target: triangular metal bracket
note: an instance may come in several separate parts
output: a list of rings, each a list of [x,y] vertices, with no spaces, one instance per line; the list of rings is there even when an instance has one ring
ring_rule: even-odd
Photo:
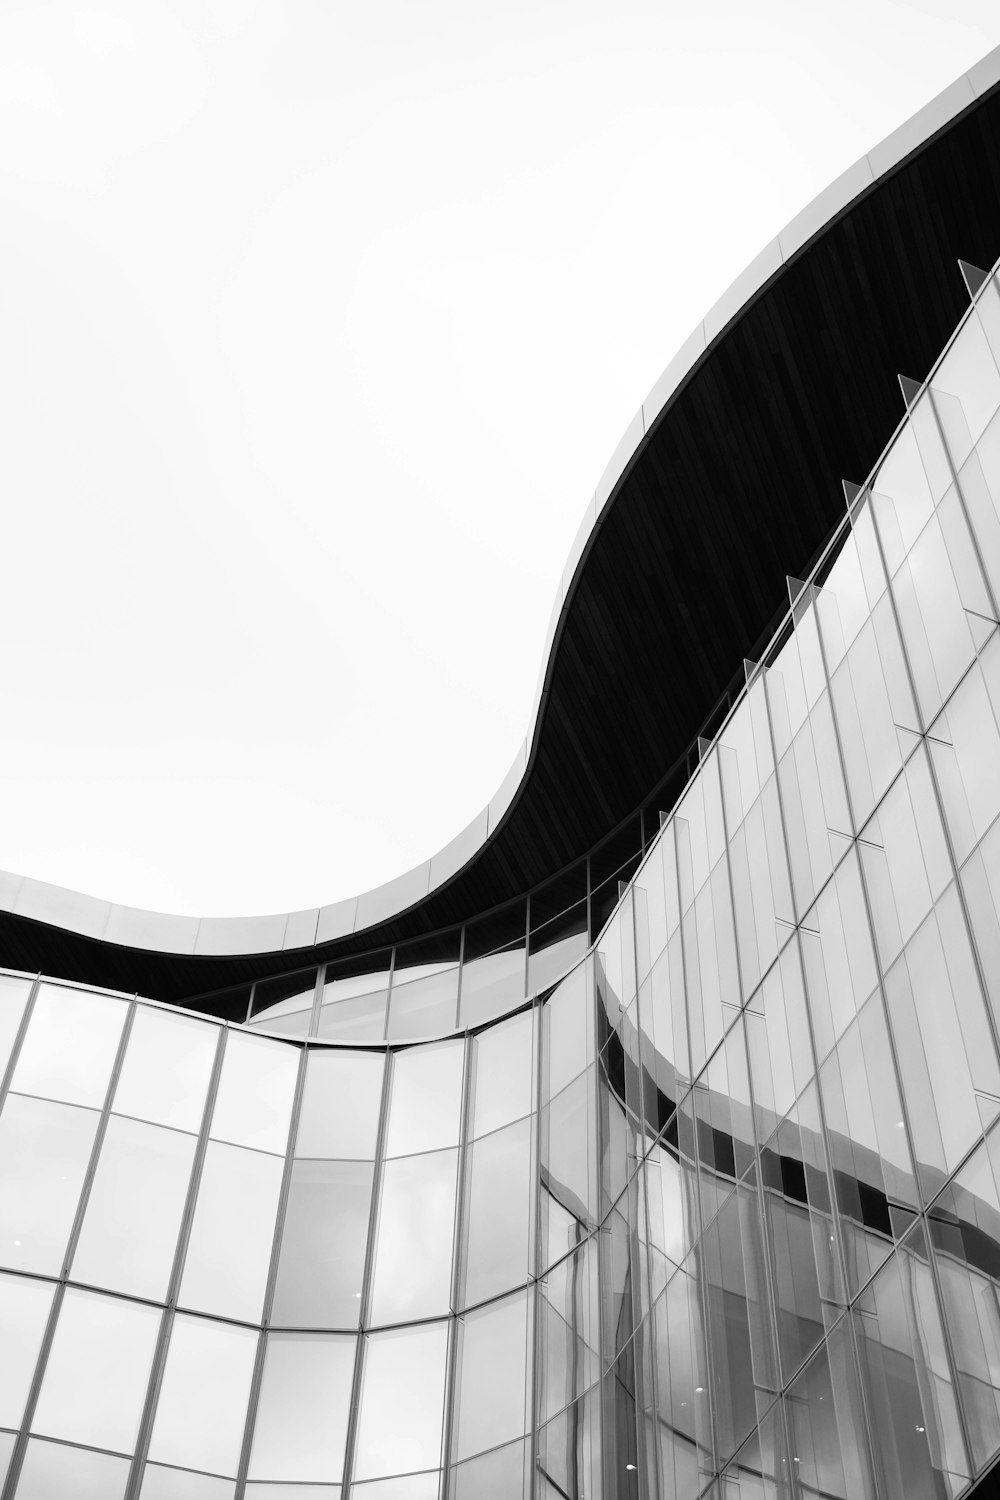
[[[662,830],[670,820],[670,813],[661,809],[659,811],[659,828]]]
[[[697,744],[699,761],[703,761],[712,748],[712,741],[700,735],[697,738]]]
[[[848,480],[842,479],[842,486],[848,513],[852,511],[854,504],[861,495],[863,495],[865,487]]]
[[[759,663],[745,658],[743,662],[745,675],[746,684],[749,685],[753,677],[758,670]]]
[[[923,384],[899,373],[898,379],[907,410],[911,410],[923,388]]]
[[[968,262],[959,259],[958,265],[971,299],[974,301],[982,287],[990,278],[990,273]]]

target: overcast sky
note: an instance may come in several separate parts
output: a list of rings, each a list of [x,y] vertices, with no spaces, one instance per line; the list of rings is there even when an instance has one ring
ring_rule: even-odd
[[[586,504],[623,429],[680,343],[755,253],[828,182],[1000,40],[996,0],[687,3],[368,0],[130,0],[93,6],[0,3],[0,480],[2,487],[0,866],[134,905],[201,914],[264,912],[317,905],[369,887],[428,857],[491,797],[525,733],[556,585]]]

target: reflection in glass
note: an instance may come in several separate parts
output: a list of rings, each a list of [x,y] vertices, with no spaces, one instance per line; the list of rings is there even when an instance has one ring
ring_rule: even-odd
[[[235,1476],[240,1455],[258,1338],[258,1331],[237,1327],[212,1320],[177,1314],[173,1320],[165,1368],[160,1389],[148,1458],[162,1463],[205,1470],[215,1474]]]
[[[394,1054],[386,1148],[386,1155],[390,1157],[434,1150],[455,1145],[459,1141],[464,1055],[464,1038],[431,1046],[408,1049]]]
[[[280,1158],[212,1141],[208,1143],[180,1289],[180,1304],[218,1315],[259,1322],[269,1265],[283,1165]]]
[[[41,1341],[51,1306],[53,1291],[51,1284],[28,1278],[0,1274],[0,1426],[19,1428]]]
[[[454,1460],[458,1461],[521,1436],[527,1428],[526,1381],[530,1299],[524,1292],[465,1315],[458,1323],[457,1402],[455,1412]]]
[[[109,1119],[72,1268],[73,1279],[158,1300],[165,1296],[186,1197],[196,1137],[116,1116]]]
[[[28,1443],[17,1489],[17,1500],[72,1500],[122,1500],[129,1474],[130,1462],[127,1458],[117,1457],[35,1438]]]
[[[370,1335],[366,1341],[354,1474],[355,1481],[436,1468],[440,1463],[445,1374],[448,1336],[447,1324],[442,1322]]]
[[[146,1463],[139,1500],[234,1500],[235,1485],[232,1480]]]
[[[976,1470],[982,1468],[1000,1448],[1000,1190],[1000,1136],[995,1128],[969,1159],[931,1209],[928,1222],[957,1369],[958,1383]]]
[[[11,1084],[17,1091],[99,1108],[103,1103],[128,1007],[127,1003],[110,997],[43,983],[39,988]]]
[[[384,1054],[320,1049],[309,1049],[305,1085],[295,1145],[295,1156],[370,1160],[374,1159],[385,1061]]]
[[[338,1336],[273,1333],[268,1336],[262,1384],[257,1411],[249,1474],[257,1480],[295,1480],[313,1483],[340,1479],[343,1464],[355,1355],[355,1338]]]
[[[370,1210],[373,1168],[369,1163],[348,1161],[297,1160],[293,1167],[283,1226],[281,1250],[271,1318],[272,1325],[349,1328],[358,1324],[361,1308],[361,1293]]]
[[[7,1067],[21,1021],[26,1003],[31,991],[31,981],[0,974],[0,1083]]]
[[[114,1112],[195,1133],[200,1129],[207,1089],[217,1048],[219,1027],[142,1004],[136,1012],[113,1102]]]
[[[211,1134],[213,1139],[283,1155],[286,1149],[299,1057],[299,1050],[276,1041],[250,1036],[230,1029],[228,1034],[219,1085],[212,1117]]]
[[[969,1479],[954,1389],[952,1385],[923,1228],[918,1221],[904,1243],[879,1272],[855,1314],[859,1348],[873,1432],[877,1435],[874,1456],[882,1493],[894,1500],[930,1500],[943,1494],[955,1496]]]
[[[473,1073],[471,1108],[471,1134],[480,1136],[531,1113],[535,1106],[533,1067],[534,1010],[530,1010],[487,1029],[475,1036],[472,1043]]]
[[[11,1094],[6,1098],[0,1118],[0,1264],[55,1275],[59,1273],[88,1164],[98,1119],[97,1111]]]
[[[69,1287],[63,1299],[32,1423],[34,1432],[130,1454],[136,1438],[161,1315],[158,1309]]]
[[[455,1200],[457,1150],[401,1158],[386,1162],[383,1169],[371,1312],[372,1323],[389,1323],[442,1314],[449,1309],[451,1281],[451,1254]]]
[[[467,1224],[464,1242],[464,1305],[471,1305],[525,1282],[530,1266],[529,1252],[532,1168],[532,1120],[525,1119],[469,1144],[466,1156],[466,1206]]]

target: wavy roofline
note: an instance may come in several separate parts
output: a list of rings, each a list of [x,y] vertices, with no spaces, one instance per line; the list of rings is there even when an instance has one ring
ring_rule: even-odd
[[[840,175],[791,220],[748,265],[709,310],[666,367],[624,431],[587,506],[562,573],[549,622],[526,736],[494,795],[465,828],[427,860],[380,886],[337,902],[293,912],[241,917],[192,917],[127,906],[15,873],[0,871],[0,911],[103,942],[139,950],[188,956],[234,957],[305,950],[357,934],[401,914],[453,880],[492,840],[517,802],[529,778],[543,722],[558,643],[587,557],[623,481],[649,436],[691,376],[764,289],[847,211],[1000,83],[1000,46],[996,47]]]

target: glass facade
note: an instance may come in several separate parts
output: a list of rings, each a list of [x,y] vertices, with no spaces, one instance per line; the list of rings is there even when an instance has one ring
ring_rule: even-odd
[[[808,583],[794,585],[791,611],[678,801],[591,944],[612,876],[594,886],[590,860],[547,893],[436,939],[258,985],[241,1026],[41,977],[0,974],[0,1500],[485,1500],[823,1496],[830,1500],[956,1500],[1000,1453],[1000,288],[989,279]]]

